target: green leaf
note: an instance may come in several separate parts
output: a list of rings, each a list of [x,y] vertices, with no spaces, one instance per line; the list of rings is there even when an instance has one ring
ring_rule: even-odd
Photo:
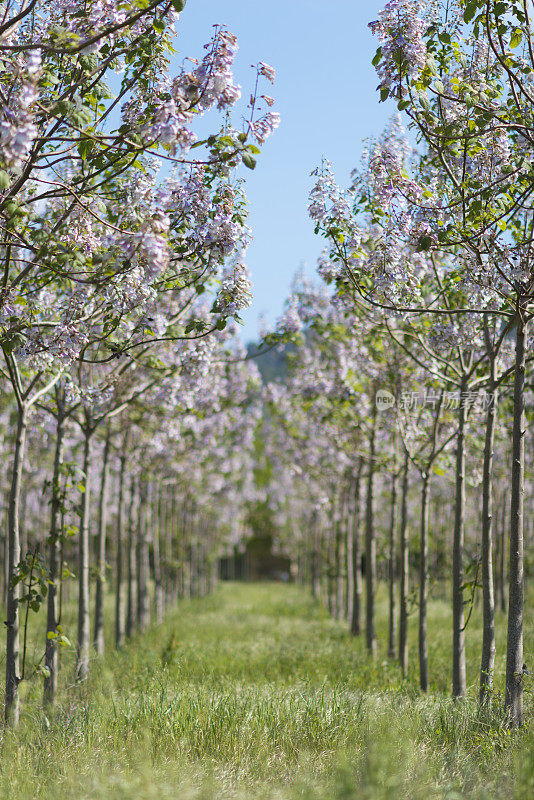
[[[244,153],[242,156],[242,160],[244,165],[248,168],[252,170],[255,169],[256,164],[256,160],[252,155],[248,153]]]
[[[477,11],[477,2],[472,2],[474,3],[469,3],[466,7],[463,17],[465,22],[468,23],[472,20],[475,15]]]
[[[423,235],[418,239],[418,243],[417,250],[419,252],[424,252],[429,251],[432,245],[432,238],[427,235]]]
[[[521,28],[516,28],[512,33],[510,39],[510,47],[513,48],[517,47],[521,42],[523,37],[523,33]]]
[[[428,96],[425,94],[423,94],[419,96],[419,100],[420,104],[425,111],[428,112],[430,111],[430,102]]]
[[[186,4],[186,0],[173,0],[172,4],[174,8],[177,12],[181,12],[184,8]]]
[[[5,353],[10,354],[14,351],[14,349],[22,345],[24,341],[24,339],[22,335],[18,333],[14,333],[10,338],[3,342],[2,346]]]
[[[4,191],[5,190],[9,189],[10,185],[10,181],[9,176],[5,171],[1,170],[0,173],[0,190]]]

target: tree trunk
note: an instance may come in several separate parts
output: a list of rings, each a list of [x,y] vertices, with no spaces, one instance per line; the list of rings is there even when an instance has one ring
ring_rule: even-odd
[[[172,607],[173,603],[173,578],[172,559],[173,555],[172,540],[172,536],[175,524],[176,514],[176,501],[174,493],[171,493],[170,487],[166,487],[163,511],[165,538],[165,594],[166,608]],[[171,494],[170,499],[169,503],[169,494]]]
[[[510,726],[514,729],[522,725],[523,717],[523,529],[525,408],[524,403],[525,377],[525,344],[527,323],[523,321],[520,310],[517,317],[515,362],[511,490],[510,523],[510,543],[508,569],[509,586],[506,670],[505,704],[509,717]]]
[[[106,545],[107,511],[107,494],[108,466],[110,446],[110,429],[108,428],[106,437],[102,463],[101,482],[99,502],[99,519],[96,585],[95,600],[94,647],[99,656],[104,655],[104,595],[106,575]]]
[[[421,504],[420,556],[419,616],[419,659],[420,687],[423,692],[428,692],[429,683],[428,662],[427,619],[428,585],[428,547],[429,487],[430,474],[425,472],[422,477]]]
[[[319,537],[318,527],[319,527],[318,513],[315,509],[312,514],[311,527],[312,546],[311,557],[311,568],[310,573],[312,598],[319,599],[320,595],[320,570]]]
[[[125,629],[124,600],[123,574],[124,568],[124,502],[125,480],[128,441],[126,434],[123,444],[120,461],[119,484],[118,491],[117,538],[115,609],[115,642],[118,650],[124,646]]]
[[[502,524],[500,537],[501,545],[500,549],[501,553],[500,567],[499,571],[500,575],[500,588],[501,592],[500,597],[500,607],[503,614],[506,613],[506,595],[505,591],[506,581],[506,556],[507,552],[506,545],[506,509],[507,503],[504,495],[502,503]]]
[[[489,699],[493,686],[493,675],[495,656],[495,611],[492,556],[493,552],[492,531],[493,503],[493,471],[494,437],[498,399],[497,390],[494,383],[495,371],[494,358],[491,362],[491,381],[488,393],[488,405],[486,413],[486,423],[483,474],[482,525],[482,579],[483,601],[483,632],[479,700],[481,704]]]
[[[368,651],[375,657],[377,648],[375,626],[375,598],[376,576],[376,543],[374,527],[374,511],[373,507],[374,491],[375,457],[376,431],[376,405],[373,401],[372,410],[372,424],[370,436],[369,463],[369,470],[367,487],[365,545],[366,549],[365,569],[366,587],[366,643]]]
[[[361,477],[363,465],[363,460],[360,456],[354,487],[354,508],[352,528],[352,560],[353,582],[352,612],[351,621],[351,633],[356,636],[360,635],[362,630],[361,618],[362,598],[361,537],[360,522],[361,518],[360,505],[360,493]]]
[[[466,401],[467,383],[464,376],[461,381],[456,455],[455,514],[452,558],[453,584],[452,588],[453,596],[453,628],[452,677],[452,693],[454,698],[464,697],[466,690],[464,596],[463,590],[464,578],[463,558],[464,542],[465,504],[465,443]]]
[[[162,573],[160,555],[160,534],[161,518],[162,488],[157,484],[153,484],[152,499],[152,524],[153,546],[154,579],[155,591],[155,609],[156,623],[160,625],[163,621],[164,611],[164,599]]]
[[[6,672],[5,717],[6,724],[12,727],[17,727],[19,720],[19,617],[18,599],[20,595],[20,583],[13,587],[11,583],[20,558],[19,515],[21,483],[25,450],[28,415],[28,408],[22,404],[18,406],[17,428],[8,510],[8,568],[6,636]]]
[[[62,578],[60,574],[61,552],[61,507],[62,503],[61,492],[61,468],[63,461],[63,452],[65,425],[64,407],[62,391],[58,386],[56,393],[57,408],[55,453],[53,469],[50,528],[48,544],[49,560],[49,581],[47,601],[47,622],[45,646],[45,666],[48,670],[48,674],[44,679],[44,692],[43,699],[45,707],[51,705],[55,702],[57,695],[58,671],[58,656],[57,627],[59,622],[58,617],[58,586]]]
[[[149,561],[149,536],[147,516],[146,512],[147,498],[147,484],[143,480],[140,484],[138,515],[138,541],[139,569],[138,576],[139,580],[138,585],[138,615],[139,631],[144,632],[149,628],[150,622],[149,572],[150,574]]]
[[[8,566],[8,551],[6,534],[7,526],[5,523],[3,507],[0,512],[1,516],[0,529],[0,545],[1,559],[0,559],[2,566],[0,570],[0,604],[4,604],[7,599],[7,584],[8,580],[7,576]]]
[[[89,530],[91,485],[90,481],[91,475],[93,440],[94,429],[87,424],[84,430],[84,450],[83,471],[85,476],[84,481],[84,490],[81,500],[81,507],[78,554],[78,636],[76,670],[76,682],[85,681],[88,677],[90,653],[90,622],[89,591]]]
[[[327,553],[328,557],[327,580],[328,604],[328,611],[331,616],[335,616],[335,595],[334,591],[335,585],[335,532],[335,499],[333,498],[331,502],[332,508],[330,523],[327,528],[326,534],[327,538]]]
[[[409,581],[409,553],[407,507],[408,489],[409,461],[408,451],[405,451],[403,470],[401,508],[400,551],[400,588],[399,643],[399,660],[403,677],[407,679],[408,671],[408,603]]]
[[[389,547],[389,626],[388,657],[393,660],[396,656],[397,621],[396,602],[396,539],[397,517],[397,473],[395,470],[392,475],[391,490],[391,505],[390,524]]]
[[[127,592],[127,603],[126,634],[127,638],[132,638],[135,629],[136,613],[135,599],[136,595],[136,542],[134,516],[135,498],[135,477],[132,476],[130,492],[128,520],[128,569]]]
[[[354,500],[352,483],[348,483],[346,494],[344,530],[344,545],[345,559],[344,568],[346,576],[345,584],[344,605],[344,618],[350,621],[352,617],[352,607],[354,591],[353,584],[353,556],[352,552],[353,544],[353,538],[352,527],[354,520]]]
[[[342,531],[343,501],[342,492],[340,492],[337,514],[334,519],[335,530],[334,549],[334,572],[335,576],[334,585],[335,589],[334,606],[335,619],[341,619],[343,615],[343,581],[342,558]]]

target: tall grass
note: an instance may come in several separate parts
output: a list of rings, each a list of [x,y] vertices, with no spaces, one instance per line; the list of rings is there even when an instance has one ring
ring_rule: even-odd
[[[1,800],[112,798],[127,800],[194,798],[315,798],[319,800],[368,798],[519,799],[534,797],[533,705],[531,692],[527,690],[527,725],[513,737],[506,727],[498,690],[492,706],[480,712],[475,700],[481,623],[476,609],[470,623],[469,676],[473,685],[465,702],[454,702],[448,698],[450,675],[450,627],[448,607],[441,601],[431,603],[430,665],[433,690],[427,698],[418,694],[414,662],[409,680],[403,682],[396,664],[387,661],[382,650],[374,662],[368,658],[362,643],[349,637],[343,624],[333,621],[295,585],[222,585],[212,597],[182,603],[165,624],[131,643],[123,652],[94,663],[89,682],[81,689],[68,686],[71,666],[67,657],[63,668],[64,700],[46,717],[40,708],[40,689],[36,684],[28,688],[20,731],[4,735],[0,771]],[[499,619],[497,691],[502,685],[504,619]],[[379,631],[385,639],[385,596],[379,595]],[[533,629],[528,629],[526,651],[531,651]]]

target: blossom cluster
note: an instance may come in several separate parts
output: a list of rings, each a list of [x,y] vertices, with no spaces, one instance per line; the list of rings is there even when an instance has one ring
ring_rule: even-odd
[[[217,310],[225,314],[233,315],[249,306],[252,298],[252,285],[247,268],[243,262],[239,260],[225,268],[223,275],[220,288],[217,294],[216,304]]]
[[[400,97],[404,92],[403,82],[406,77],[412,78],[420,74],[426,62],[427,53],[424,38],[425,22],[420,13],[421,4],[412,0],[389,0],[379,15],[378,20],[369,23],[370,29],[380,42],[380,57],[376,68],[380,79],[379,88],[394,93]]]
[[[21,64],[14,63],[15,74],[9,101],[2,106],[0,121],[0,161],[4,167],[18,173],[22,170],[23,166],[27,160],[34,142],[38,134],[38,130],[35,120],[35,105],[39,95],[37,84],[41,70],[41,55],[39,50],[30,50]]]

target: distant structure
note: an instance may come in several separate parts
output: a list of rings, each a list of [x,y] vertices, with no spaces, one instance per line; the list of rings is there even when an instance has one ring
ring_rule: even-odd
[[[268,534],[254,536],[248,540],[242,553],[236,546],[233,553],[219,560],[219,576],[220,580],[277,581],[287,582],[292,579],[292,563],[290,558],[284,555],[273,552],[273,537]]]

